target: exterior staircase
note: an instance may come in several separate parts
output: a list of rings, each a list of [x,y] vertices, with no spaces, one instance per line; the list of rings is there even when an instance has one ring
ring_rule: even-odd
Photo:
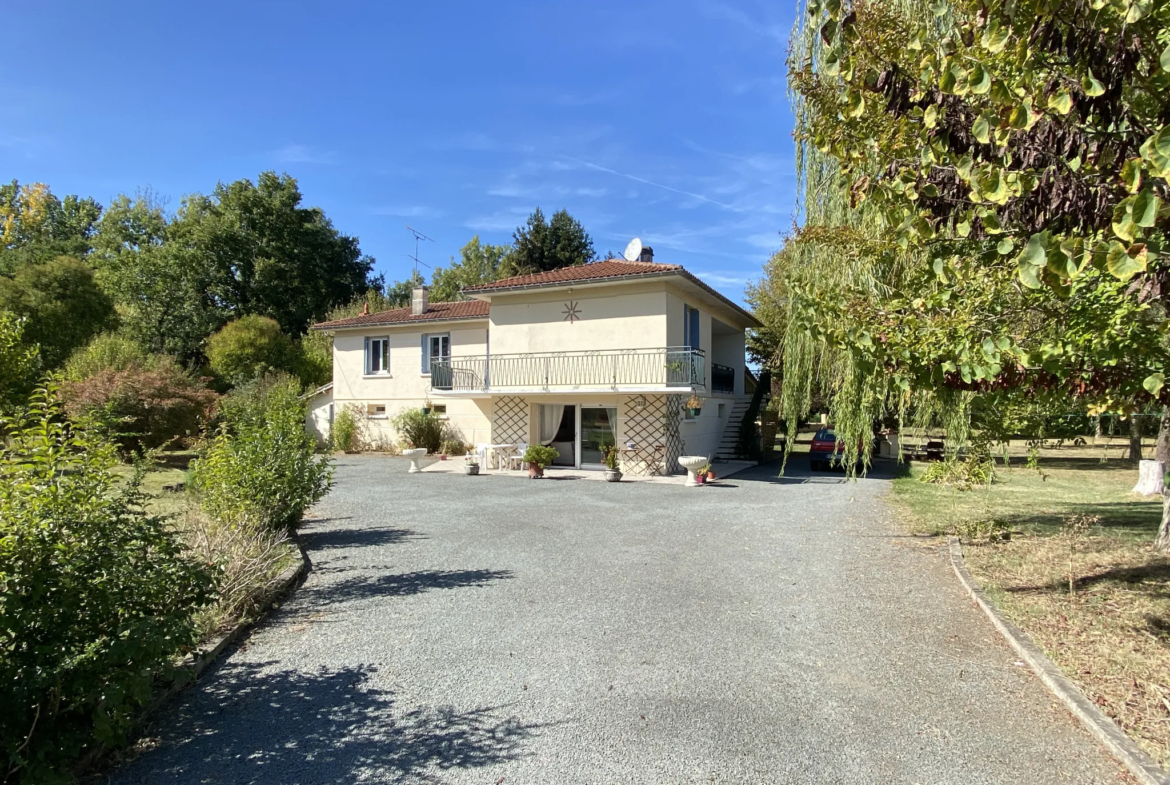
[[[735,401],[732,407],[724,428],[714,459],[721,462],[746,460],[736,456],[736,447],[741,423],[751,403],[751,397],[745,397]]]

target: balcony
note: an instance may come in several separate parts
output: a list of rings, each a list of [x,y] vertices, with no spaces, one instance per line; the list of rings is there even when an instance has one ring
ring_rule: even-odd
[[[685,392],[705,390],[705,356],[702,351],[685,348],[664,348],[608,351],[584,351],[457,357],[431,361],[431,390],[438,392],[463,393],[493,393],[581,391],[652,391],[657,390]]]

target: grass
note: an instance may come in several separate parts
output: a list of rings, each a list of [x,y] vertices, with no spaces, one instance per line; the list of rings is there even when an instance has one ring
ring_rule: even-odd
[[[1156,553],[1151,546],[1163,512],[1160,499],[1144,500],[1129,492],[1137,478],[1136,468],[1118,459],[1102,461],[1100,450],[1064,448],[1043,453],[1037,471],[1017,462],[1009,470],[998,464],[994,483],[969,491],[919,482],[924,466],[916,463],[905,476],[895,480],[893,498],[915,533],[962,536],[967,565],[1000,609],[1031,636],[1082,690],[1164,766],[1170,765],[1170,558]],[[1086,533],[1074,531],[1071,521],[1094,521]]]

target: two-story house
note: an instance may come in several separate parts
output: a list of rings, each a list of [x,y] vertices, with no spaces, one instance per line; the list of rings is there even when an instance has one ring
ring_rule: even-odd
[[[497,281],[464,289],[465,302],[428,303],[426,287],[415,290],[411,307],[318,324],[334,336],[333,410],[355,404],[392,441],[388,418],[403,408],[429,405],[462,432],[467,443],[544,444],[558,449],[557,465],[600,469],[606,444],[658,449],[667,471],[679,471],[677,457],[682,454],[715,455],[721,441],[738,427],[749,396],[745,395],[745,329],[759,324],[749,313],[677,265],[655,263],[648,247],[639,261],[611,260]],[[697,416],[683,406],[694,395],[703,401]]]

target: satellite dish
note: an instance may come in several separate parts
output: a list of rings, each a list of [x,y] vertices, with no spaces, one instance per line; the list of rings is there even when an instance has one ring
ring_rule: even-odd
[[[640,261],[643,245],[640,238],[634,238],[628,245],[624,253],[624,259],[631,262]]]

